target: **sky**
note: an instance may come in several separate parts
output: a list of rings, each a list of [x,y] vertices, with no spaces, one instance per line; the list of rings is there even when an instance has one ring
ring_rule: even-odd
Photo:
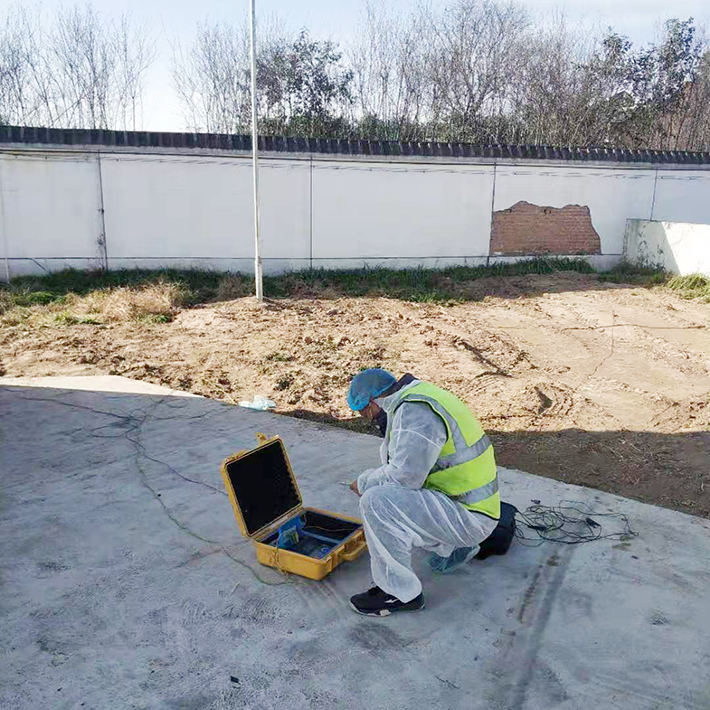
[[[143,122],[143,129],[160,131],[185,130],[185,122],[171,85],[170,61],[174,39],[188,45],[194,35],[196,25],[200,20],[225,21],[237,24],[248,16],[250,0],[112,0],[92,0],[93,5],[101,14],[114,15],[129,12],[135,19],[148,25],[156,38],[156,58],[147,78]],[[533,13],[553,13],[562,9],[571,21],[582,21],[601,28],[609,26],[640,44],[652,41],[657,34],[663,20],[673,16],[683,19],[693,16],[698,23],[710,25],[710,3],[703,0],[626,0],[517,0]],[[294,30],[307,26],[314,37],[332,39],[342,44],[347,42],[362,15],[365,0],[256,0],[257,16],[275,14]],[[387,5],[404,10],[416,4],[416,0],[388,0]],[[67,4],[66,0],[42,0],[43,12],[50,12],[62,4]],[[433,6],[446,6],[446,0],[430,0]]]

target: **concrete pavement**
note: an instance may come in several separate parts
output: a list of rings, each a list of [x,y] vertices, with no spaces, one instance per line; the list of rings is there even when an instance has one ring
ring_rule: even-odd
[[[0,706],[4,709],[66,708],[192,710],[248,709],[494,710],[710,708],[710,522],[697,518],[514,471],[502,470],[503,498],[525,509],[533,498],[551,506],[572,498],[602,511],[625,512],[639,536],[633,540],[525,547],[516,542],[507,556],[478,562],[450,576],[432,576],[421,554],[414,557],[428,596],[425,612],[380,620],[358,617],[347,608],[348,597],[369,587],[368,557],[342,566],[322,583],[284,575],[257,564],[251,544],[241,537],[219,475],[220,461],[235,451],[253,446],[256,432],[281,435],[285,440],[306,504],[357,516],[357,499],[344,486],[362,470],[377,464],[379,439],[272,414],[254,412],[117,377],[23,381],[0,379]]]

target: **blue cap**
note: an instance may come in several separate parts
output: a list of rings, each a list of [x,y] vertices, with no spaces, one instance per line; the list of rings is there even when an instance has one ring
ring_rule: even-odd
[[[377,368],[363,370],[352,379],[349,390],[347,400],[350,407],[353,411],[360,411],[368,405],[371,399],[376,398],[397,382],[393,374],[383,369]]]

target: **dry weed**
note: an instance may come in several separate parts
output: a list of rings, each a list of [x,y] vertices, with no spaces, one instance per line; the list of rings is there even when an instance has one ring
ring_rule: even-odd
[[[2,315],[6,312],[10,310],[14,305],[14,304],[10,295],[6,290],[0,288],[0,315]]]
[[[165,322],[172,320],[179,310],[190,302],[193,293],[180,283],[160,282],[142,287],[123,287],[95,290],[84,296],[69,294],[60,300],[44,304],[40,303],[24,306],[17,306],[9,293],[0,289],[0,316],[4,325],[18,325],[25,323],[42,327],[61,325],[90,324],[132,321]]]
[[[325,283],[322,279],[304,279],[296,273],[283,276],[280,280],[283,292],[290,297],[297,298],[319,298],[328,300],[337,298],[343,294],[334,285]]]
[[[0,319],[3,325],[12,326],[18,326],[27,323],[29,320],[29,316],[28,309],[24,308],[16,308],[18,307],[10,309],[0,316]]]
[[[244,279],[241,275],[235,275],[222,278],[219,282],[215,294],[216,301],[226,301],[253,295],[254,291],[253,281]]]
[[[117,322],[155,318],[172,319],[180,309],[190,301],[191,292],[181,284],[163,282],[138,288],[121,287],[95,291],[85,296],[73,298],[69,308],[72,313],[84,315],[89,314],[101,316],[102,321]]]

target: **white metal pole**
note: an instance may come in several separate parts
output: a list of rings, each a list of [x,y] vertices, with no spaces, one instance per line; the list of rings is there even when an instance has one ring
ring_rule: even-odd
[[[259,208],[260,204],[259,189],[258,148],[258,132],[256,86],[256,36],[255,29],[256,19],[255,0],[250,0],[251,8],[250,22],[251,44],[251,73],[252,129],[253,166],[254,201],[255,256],[255,274],[256,296],[258,301],[263,301],[263,274],[260,239],[260,221]]]

